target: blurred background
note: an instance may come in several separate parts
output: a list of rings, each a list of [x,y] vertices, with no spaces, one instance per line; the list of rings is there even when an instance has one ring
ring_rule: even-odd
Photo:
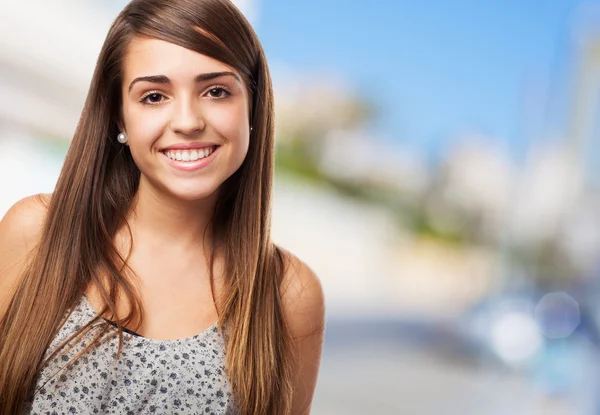
[[[445,0],[356,2],[336,0],[322,1],[239,0],[237,4],[254,24],[268,56],[276,90],[277,132],[277,163],[274,215],[274,239],[306,261],[321,278],[327,297],[328,322],[323,361],[313,409],[315,415],[392,414],[600,414],[599,302],[600,284],[600,132],[600,1],[558,0],[449,1]],[[111,21],[126,2],[121,0],[0,1],[0,216],[20,198],[35,193],[52,191],[80,113],[98,53]]]

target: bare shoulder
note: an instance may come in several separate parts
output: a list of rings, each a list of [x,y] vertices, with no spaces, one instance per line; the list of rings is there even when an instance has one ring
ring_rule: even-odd
[[[300,259],[288,251],[279,248],[283,255],[286,268],[282,281],[281,290],[284,315],[293,340],[292,345],[293,383],[292,415],[309,415],[318,376],[323,345],[325,326],[325,298],[321,282],[314,272]]]
[[[15,244],[26,248],[31,249],[31,245],[36,243],[42,227],[51,195],[49,194],[36,194],[38,195],[29,196],[16,202],[6,213],[0,222],[0,246],[6,248],[5,244],[10,243],[10,245]]]
[[[286,267],[281,286],[282,303],[287,322],[293,338],[300,338],[322,333],[325,327],[325,297],[321,282],[317,276],[309,266],[293,254],[285,249],[278,247],[283,254]]]
[[[0,314],[2,313],[4,306],[12,296],[13,291],[23,270],[28,255],[38,242],[46,214],[47,208],[51,195],[47,194],[39,194],[21,199],[9,209],[0,221]]]

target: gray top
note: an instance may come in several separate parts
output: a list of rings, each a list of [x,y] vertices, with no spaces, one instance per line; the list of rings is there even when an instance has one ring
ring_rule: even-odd
[[[71,368],[63,371],[63,366],[74,356],[84,348],[97,332],[93,329],[73,349],[59,354],[47,365],[43,367],[39,375],[32,401],[27,403],[25,414],[53,415],[70,414],[176,414],[235,415],[239,412],[235,407],[225,369],[225,346],[223,337],[216,323],[203,332],[185,339],[169,340],[155,340],[124,332],[122,352],[117,362],[112,364],[118,347],[118,335],[79,358]],[[81,300],[61,328],[46,352],[47,357],[63,341],[97,315],[85,296]]]

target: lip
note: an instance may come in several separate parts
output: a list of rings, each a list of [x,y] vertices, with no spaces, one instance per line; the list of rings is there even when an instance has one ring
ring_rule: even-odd
[[[210,147],[205,145],[201,147],[187,147],[183,148],[179,147],[169,147],[162,151],[160,151],[161,156],[165,159],[168,164],[176,169],[184,171],[195,171],[204,168],[212,162],[219,150],[220,146],[216,145],[215,150],[207,157],[193,161],[178,161],[170,159],[163,151],[182,149],[192,149]]]
[[[183,150],[202,149],[210,147],[219,147],[219,145],[215,143],[205,142],[198,142],[194,143],[186,143],[174,144],[170,146],[160,149],[161,152],[173,150]]]

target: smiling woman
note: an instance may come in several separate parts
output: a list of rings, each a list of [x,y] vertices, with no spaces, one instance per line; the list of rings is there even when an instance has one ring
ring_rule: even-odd
[[[134,0],[125,7],[110,29],[99,58],[86,103],[54,193],[26,198],[11,208],[0,224],[0,414],[61,412],[88,413],[135,413],[309,414],[319,366],[324,328],[324,299],[319,280],[303,262],[270,241],[271,192],[273,171],[273,102],[271,81],[263,50],[250,25],[229,0]]]

